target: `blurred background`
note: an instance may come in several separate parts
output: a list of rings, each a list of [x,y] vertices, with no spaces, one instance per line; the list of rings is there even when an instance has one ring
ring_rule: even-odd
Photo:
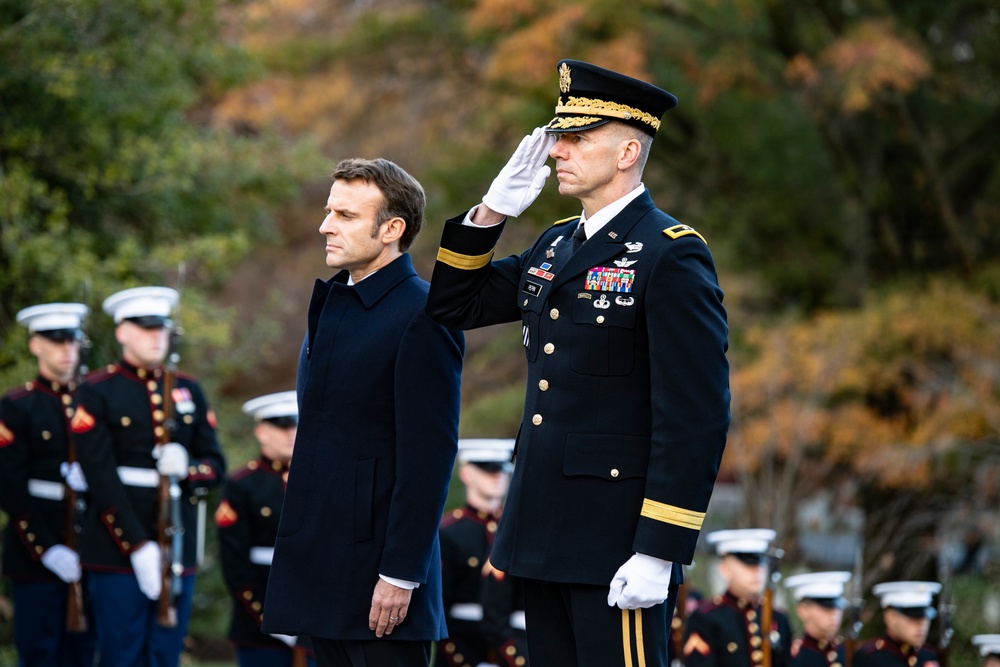
[[[238,410],[243,400],[292,387],[312,281],[329,277],[319,232],[332,166],[343,157],[388,157],[415,175],[429,193],[428,224],[412,250],[419,273],[429,279],[443,221],[477,203],[522,136],[551,118],[558,93],[555,65],[562,56],[585,60],[653,82],[681,98],[658,132],[644,180],[658,206],[703,234],[715,255],[729,315],[733,422],[719,484],[704,528],[771,527],[786,553],[782,570],[849,569],[861,574],[868,636],[879,633],[872,584],[897,578],[943,580],[956,607],[952,667],[976,665],[968,637],[1000,629],[1000,6],[986,0],[283,0],[0,0],[0,388],[16,387],[36,372],[16,311],[49,300],[90,304],[91,368],[117,360],[111,320],[99,310],[104,297],[127,286],[176,285],[183,261],[181,367],[199,377],[219,417],[221,439],[232,470],[257,455],[251,420]],[[462,437],[514,437],[520,420],[525,372],[517,324],[469,332],[463,387]],[[191,628],[191,664],[230,659],[224,639],[228,609],[210,532]],[[497,255],[521,252],[544,226],[580,211],[549,182],[538,201],[506,230]],[[9,603],[0,589],[0,664],[12,664]],[[708,551],[688,572],[697,587],[716,593]],[[365,378],[344,378],[343,392]]]

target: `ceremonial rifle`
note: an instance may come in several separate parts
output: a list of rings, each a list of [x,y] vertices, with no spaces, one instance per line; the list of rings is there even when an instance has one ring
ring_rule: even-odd
[[[772,667],[773,661],[772,655],[771,626],[773,622],[773,596],[775,588],[781,577],[779,567],[780,561],[784,555],[784,550],[777,548],[772,548],[767,555],[767,563],[769,570],[767,583],[765,588],[762,606],[760,627],[762,643],[761,647],[762,655],[762,667]]]
[[[180,483],[178,477],[160,475],[158,489],[158,518],[157,537],[162,556],[162,582],[157,611],[157,623],[163,627],[172,628],[177,626],[177,602],[182,592],[184,526],[183,525]],[[168,353],[163,376],[163,398],[164,426],[157,438],[157,445],[161,446],[169,443],[176,426],[173,392],[177,367],[180,358],[178,347],[181,330],[179,324],[180,306],[179,298],[169,336]],[[185,264],[181,262],[178,268],[178,295],[182,290]]]
[[[856,643],[864,624],[861,615],[863,604],[863,542],[859,541],[856,550],[854,568],[852,575],[851,595],[848,601],[847,617],[848,625],[848,634],[845,646],[845,667],[852,667],[854,653],[856,649]]]
[[[938,654],[938,664],[942,667],[948,667],[948,655],[950,642],[954,634],[954,629],[951,622],[956,607],[952,602],[952,569],[948,554],[939,555],[943,565],[938,569],[943,569],[941,594],[939,598],[938,613],[938,629],[939,633]]]
[[[88,625],[84,610],[82,581],[78,580],[67,585],[67,598],[65,627],[68,632],[82,633],[87,631]],[[86,506],[85,502],[69,484],[65,484],[66,495],[65,500],[66,517],[65,522],[65,546],[76,552],[76,539],[79,527],[78,518]],[[85,333],[80,343],[80,362],[77,367],[76,376],[76,383],[89,372],[87,361],[87,351],[91,343]],[[67,463],[70,467],[77,461],[72,430],[69,426],[66,430],[67,444]]]

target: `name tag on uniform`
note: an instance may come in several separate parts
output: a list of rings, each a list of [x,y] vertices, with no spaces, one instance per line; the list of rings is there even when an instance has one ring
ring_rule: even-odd
[[[542,285],[538,283],[526,279],[522,287],[522,292],[529,294],[536,297],[540,294],[542,289]]]
[[[593,267],[588,271],[584,289],[595,291],[620,292],[631,292],[636,270],[617,267]]]

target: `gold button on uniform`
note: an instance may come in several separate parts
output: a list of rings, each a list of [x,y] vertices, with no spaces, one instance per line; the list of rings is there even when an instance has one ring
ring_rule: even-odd
[[[763,657],[763,652],[760,650],[754,650],[751,654],[751,659],[757,662],[761,661]]]
[[[832,662],[836,660],[837,656],[837,655],[836,651],[831,651],[827,653],[827,659]]]
[[[551,343],[546,343],[543,348],[543,349],[545,353],[550,355],[554,353],[555,349],[555,345]]]
[[[536,426],[540,425],[542,423],[543,419],[541,415],[539,414],[535,414],[532,418],[532,423]]]
[[[610,475],[614,478],[618,477],[620,473],[618,469],[613,467],[610,471]]]
[[[556,308],[552,308],[549,313],[551,319],[554,320],[558,319],[558,318],[560,314],[558,309]]]
[[[596,322],[599,324],[604,322],[605,321],[605,317],[603,315],[599,315],[598,317],[597,315]]]
[[[47,441],[51,439],[52,435],[50,431],[44,430],[42,433],[42,438]]]
[[[546,379],[541,379],[538,384],[539,389],[542,391],[547,391],[549,388],[549,383]]]
[[[157,409],[158,410],[154,410],[153,415],[154,420],[158,421],[162,421],[165,417],[165,413],[161,410]]]
[[[736,643],[734,642],[729,642],[727,645],[727,649],[729,653],[734,653],[737,651],[738,647]]]
[[[265,506],[260,509],[260,512],[261,516],[265,517],[269,517],[272,513],[272,512],[271,508]]]
[[[473,556],[468,559],[467,563],[470,568],[475,568],[479,566],[479,560],[477,557]]]
[[[759,625],[755,623],[749,623],[748,626],[748,631],[752,633],[756,633],[759,629]]]
[[[127,427],[131,424],[131,420],[130,417],[126,416],[122,416],[121,420],[121,424],[123,427]]]
[[[155,392],[157,389],[157,384],[154,380],[150,380],[147,384],[147,389],[151,392]]]
[[[762,638],[755,635],[750,638],[750,642],[751,646],[755,648],[761,646],[762,642]]]
[[[70,407],[71,408],[66,408],[65,413],[67,418],[72,418],[74,415],[74,409]]]
[[[70,405],[72,402],[72,397],[68,394],[63,394],[62,397],[62,401],[64,405]]]
[[[155,405],[160,405],[162,402],[162,396],[159,394],[155,393],[150,396],[151,403]]]

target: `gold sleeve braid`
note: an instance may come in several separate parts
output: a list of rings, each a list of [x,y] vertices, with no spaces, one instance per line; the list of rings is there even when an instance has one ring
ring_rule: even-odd
[[[705,517],[705,512],[698,512],[662,503],[646,498],[643,503],[640,515],[644,517],[694,530],[700,530]]]
[[[474,256],[461,254],[444,248],[440,248],[437,257],[437,261],[461,270],[473,270],[481,268],[489,264],[492,259],[494,252],[492,250],[482,255]]]

